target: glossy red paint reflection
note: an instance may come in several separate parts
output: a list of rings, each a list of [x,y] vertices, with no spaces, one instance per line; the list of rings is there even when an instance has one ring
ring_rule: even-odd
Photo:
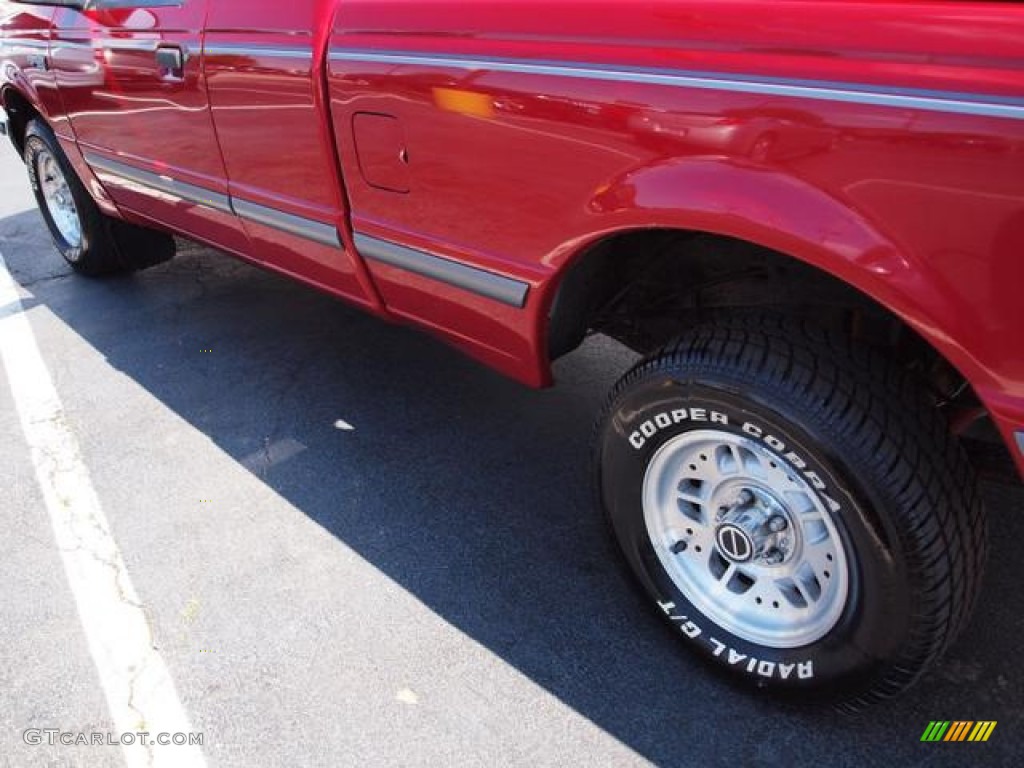
[[[550,383],[547,322],[562,276],[589,246],[612,234],[652,228],[695,230],[748,240],[818,267],[857,288],[906,320],[967,376],[1013,446],[1014,430],[1024,428],[1024,259],[1024,120],[1017,114],[970,114],[964,103],[1020,106],[1024,97],[1024,3],[860,0],[659,0],[643,3],[571,0],[301,0],[287,3],[183,0],[182,5],[85,15],[62,9],[51,34],[47,12],[21,5],[5,35],[40,41],[57,77],[31,65],[31,51],[4,47],[3,70],[77,146],[339,232],[340,249],[261,222],[165,199],[104,174],[101,181],[124,215],[160,221],[384,314],[422,324],[476,357],[531,385]],[[513,307],[357,254],[353,230],[520,281],[530,286],[525,308]],[[180,46],[188,55],[178,81],[155,68],[152,47]]]
[[[759,243],[818,266],[857,287],[905,318],[965,373],[1006,426],[1024,420],[1024,309],[1019,294],[1024,281],[1024,131],[1019,120],[838,100],[819,92],[835,82],[871,93],[909,89],[984,94],[993,100],[1024,96],[1024,6],[986,3],[716,2],[626,4],[562,2],[390,3],[356,0],[340,7],[332,43],[336,50],[414,54],[415,62],[359,61],[357,54],[331,63],[333,114],[346,169],[359,161],[345,133],[352,113],[370,110],[396,116],[409,137],[410,193],[398,197],[349,177],[354,226],[385,238],[404,240],[413,234],[424,247],[496,270],[541,281],[531,300],[532,325],[521,325],[541,371],[546,359],[540,329],[560,273],[584,245],[610,233],[657,226],[714,232]],[[747,78],[782,78],[815,87],[815,98],[517,72],[486,65],[492,60]],[[462,296],[443,292],[410,314],[444,327]],[[455,109],[437,99],[437,93],[460,93],[475,109]],[[385,294],[409,278],[376,270]],[[472,64],[447,66],[431,56],[463,56]]]

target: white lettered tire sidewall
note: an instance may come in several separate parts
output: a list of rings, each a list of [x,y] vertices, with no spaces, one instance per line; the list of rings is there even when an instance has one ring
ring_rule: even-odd
[[[40,154],[45,152],[50,154],[59,165],[68,182],[69,189],[80,212],[87,210],[90,203],[83,195],[76,184],[77,178],[52,135],[41,131],[38,124],[32,127],[36,129],[27,134],[25,146],[25,161],[31,186],[41,214],[45,221],[56,246],[65,260],[72,265],[78,264],[89,247],[92,234],[84,216],[79,215],[82,219],[82,241],[77,246],[67,242],[59,230],[44,200],[40,181],[38,177],[38,166]]]
[[[895,657],[909,630],[910,597],[895,532],[878,516],[872,514],[872,499],[852,479],[848,465],[841,457],[842,441],[830,433],[826,418],[817,423],[792,400],[769,403],[752,395],[746,383],[717,376],[711,382],[657,373],[626,380],[611,403],[597,441],[598,492],[612,528],[629,565],[654,605],[684,641],[722,668],[746,677],[759,686],[831,693],[844,689],[857,689]],[[807,474],[812,472],[834,512],[831,517],[846,553],[848,586],[846,603],[833,627],[817,641],[795,648],[766,647],[732,634],[706,617],[670,578],[654,550],[645,522],[642,497],[645,474],[653,457],[666,442],[689,431],[712,429],[767,441],[764,447],[783,458],[788,452],[798,456]]]

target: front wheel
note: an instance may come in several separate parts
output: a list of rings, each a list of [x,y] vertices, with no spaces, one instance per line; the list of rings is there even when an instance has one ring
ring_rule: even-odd
[[[68,264],[77,272],[91,277],[153,266],[174,257],[175,243],[170,235],[106,216],[100,210],[78,177],[48,125],[37,118],[27,125],[24,148],[24,159],[37,204],[57,249]]]
[[[793,319],[739,316],[691,331],[666,351],[640,363],[617,384],[599,426],[596,448],[597,492],[627,562],[656,607],[686,643],[718,665],[768,689],[834,696],[851,706],[894,693],[911,684],[948,645],[966,621],[979,587],[986,545],[985,522],[970,466],[938,413],[927,403],[915,381],[877,354]]]

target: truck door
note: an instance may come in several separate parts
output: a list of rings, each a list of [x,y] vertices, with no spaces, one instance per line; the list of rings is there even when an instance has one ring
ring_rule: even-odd
[[[341,237],[347,225],[347,209],[322,87],[330,12],[334,0],[293,0],[255,5],[237,0],[225,0],[212,3],[206,29],[204,57],[213,118],[228,176],[232,204],[250,237],[250,252],[267,265],[302,278],[363,305],[373,306],[369,279]]]
[[[224,169],[209,109],[209,100],[202,74],[202,30],[210,0],[127,0],[103,9],[84,10],[62,9],[56,17],[52,59],[60,91],[75,134],[87,162],[98,174],[111,197],[121,206],[226,248],[245,251],[245,234],[231,210]]]

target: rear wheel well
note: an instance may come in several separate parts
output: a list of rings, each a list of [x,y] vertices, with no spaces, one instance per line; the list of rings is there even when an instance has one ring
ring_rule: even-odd
[[[30,121],[39,116],[38,112],[25,97],[12,88],[7,88],[2,95],[2,104],[8,117],[9,135],[11,141],[20,155],[24,154],[24,143],[27,126]]]
[[[893,343],[892,336],[908,331],[912,339],[934,352],[913,330],[881,305],[839,279],[787,255],[741,240],[707,233],[670,230],[644,230],[612,236],[590,247],[572,266],[562,281],[550,318],[549,348],[553,359],[573,349],[590,330],[612,336],[638,352],[647,353],[667,343],[679,333],[680,325],[704,318],[709,313],[738,309],[776,309],[789,314],[814,315],[818,322],[833,326],[850,324],[852,314],[862,323],[888,326],[882,337]]]
[[[903,320],[864,293],[833,276],[792,257],[742,240],[700,232],[652,229],[619,234],[592,245],[571,267],[561,282],[549,319],[548,350],[552,360],[576,348],[589,333],[600,333],[612,337],[640,354],[648,355],[676,338],[686,327],[727,311],[768,311],[805,317],[848,336],[851,340],[875,346],[916,373],[926,385],[936,407],[944,410],[955,433],[987,445],[986,451],[999,467],[995,474],[1017,476],[1011,457],[966,378],[940,353]],[[992,455],[991,442],[995,441],[1003,448]]]

